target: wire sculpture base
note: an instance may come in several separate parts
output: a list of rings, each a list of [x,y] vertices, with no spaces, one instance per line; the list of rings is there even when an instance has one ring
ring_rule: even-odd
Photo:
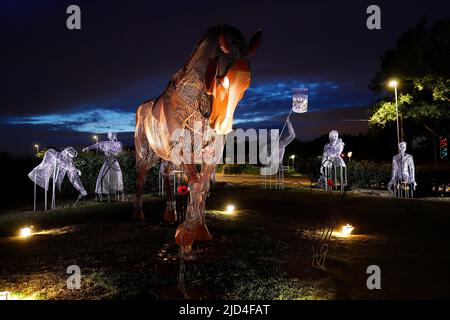
[[[263,189],[267,189],[284,190],[285,186],[284,185],[284,179],[285,173],[289,168],[289,166],[283,166],[283,167],[279,169],[276,175],[262,175],[261,173],[261,188]]]
[[[403,182],[399,181],[394,182],[393,192],[395,197],[400,198],[413,198],[414,196],[414,184],[412,183]]]
[[[338,190],[343,192],[348,184],[347,173],[347,168],[338,164],[336,161],[327,160],[322,163],[321,168],[321,175],[319,179],[318,184],[327,191]]]

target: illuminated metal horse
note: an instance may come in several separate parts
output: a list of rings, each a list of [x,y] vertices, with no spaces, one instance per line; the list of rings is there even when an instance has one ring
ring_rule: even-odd
[[[175,237],[178,244],[188,249],[195,240],[210,240],[211,236],[205,223],[205,203],[210,185],[210,179],[223,153],[223,137],[232,130],[233,116],[236,107],[250,83],[250,76],[249,56],[255,53],[260,44],[261,31],[257,32],[251,39],[248,45],[239,30],[226,24],[210,28],[199,40],[187,64],[174,75],[163,93],[156,99],[145,102],[138,109],[136,115],[135,146],[138,175],[137,179],[133,218],[143,220],[142,203],[142,191],[147,171],[161,159],[180,167],[187,175],[190,192],[190,196],[185,222],[178,226]],[[176,213],[173,204],[174,195],[170,183],[166,181],[167,204],[163,217],[165,223],[176,223]],[[189,156],[184,147],[193,148],[193,156]],[[175,154],[183,147],[183,156],[178,158]],[[201,136],[199,142],[195,143],[195,135]],[[218,142],[222,144],[222,148],[216,146]],[[194,144],[190,138],[194,134]],[[171,166],[167,165],[167,170],[171,170]],[[165,178],[170,177],[166,173]]]

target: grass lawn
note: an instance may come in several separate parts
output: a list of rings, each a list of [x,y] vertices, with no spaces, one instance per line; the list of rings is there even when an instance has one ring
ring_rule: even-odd
[[[185,263],[186,299],[416,299],[449,298],[450,242],[447,238],[450,221],[450,201],[408,200],[366,196],[349,192],[344,195],[303,188],[288,189],[283,191],[263,190],[254,186],[222,186],[213,189],[207,203],[207,223],[214,239],[208,242],[193,244],[194,254]],[[182,298],[177,289],[180,263],[174,238],[175,226],[164,226],[160,224],[164,203],[159,197],[145,196],[144,207],[147,221],[143,223],[131,222],[132,202],[116,203],[99,203],[85,200],[75,208],[65,208],[47,212],[11,211],[0,214],[0,291],[9,291],[20,298],[49,299],[175,299]],[[324,223],[332,215],[339,225],[350,223],[356,227],[355,235],[348,238],[333,237],[326,263],[327,272],[310,267],[312,256],[310,231],[315,223]],[[77,264],[83,273],[81,290],[67,290],[66,285],[66,267]],[[381,290],[368,290],[366,286],[366,267],[376,264],[381,268]],[[26,239],[16,236],[18,228],[32,224],[37,233]],[[222,211],[229,202],[236,206],[236,214],[224,215]]]

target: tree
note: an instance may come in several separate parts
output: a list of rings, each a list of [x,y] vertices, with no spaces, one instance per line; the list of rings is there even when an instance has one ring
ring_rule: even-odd
[[[447,18],[436,22],[429,28],[425,18],[416,26],[402,35],[398,40],[394,49],[388,51],[381,57],[381,65],[374,78],[370,81],[369,88],[376,93],[384,95],[369,111],[369,126],[383,128],[396,120],[395,101],[390,97],[386,97],[386,84],[392,77],[401,80],[399,91],[399,118],[401,123],[407,123],[416,128],[418,124],[428,132],[436,139],[437,135],[448,136],[450,127],[450,19]],[[402,140],[404,137],[403,131],[401,132]]]

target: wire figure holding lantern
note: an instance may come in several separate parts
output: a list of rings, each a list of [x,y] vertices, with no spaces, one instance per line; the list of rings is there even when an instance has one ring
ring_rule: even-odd
[[[290,117],[292,113],[303,113],[307,112],[308,102],[308,88],[295,88],[293,91],[293,95],[292,106],[281,131],[278,146],[278,159],[279,163],[277,172],[277,179],[275,187],[279,189],[284,189],[284,173],[285,169],[283,162],[286,147],[296,138],[296,134],[291,122]],[[267,168],[277,168],[270,162],[266,168],[262,168],[260,172],[262,180],[261,183],[263,189],[267,188],[268,185],[271,190],[272,186],[272,177],[273,173],[272,170],[267,170]],[[288,135],[282,138],[286,126],[288,129]],[[272,149],[267,145],[265,154],[268,154],[266,150]]]

